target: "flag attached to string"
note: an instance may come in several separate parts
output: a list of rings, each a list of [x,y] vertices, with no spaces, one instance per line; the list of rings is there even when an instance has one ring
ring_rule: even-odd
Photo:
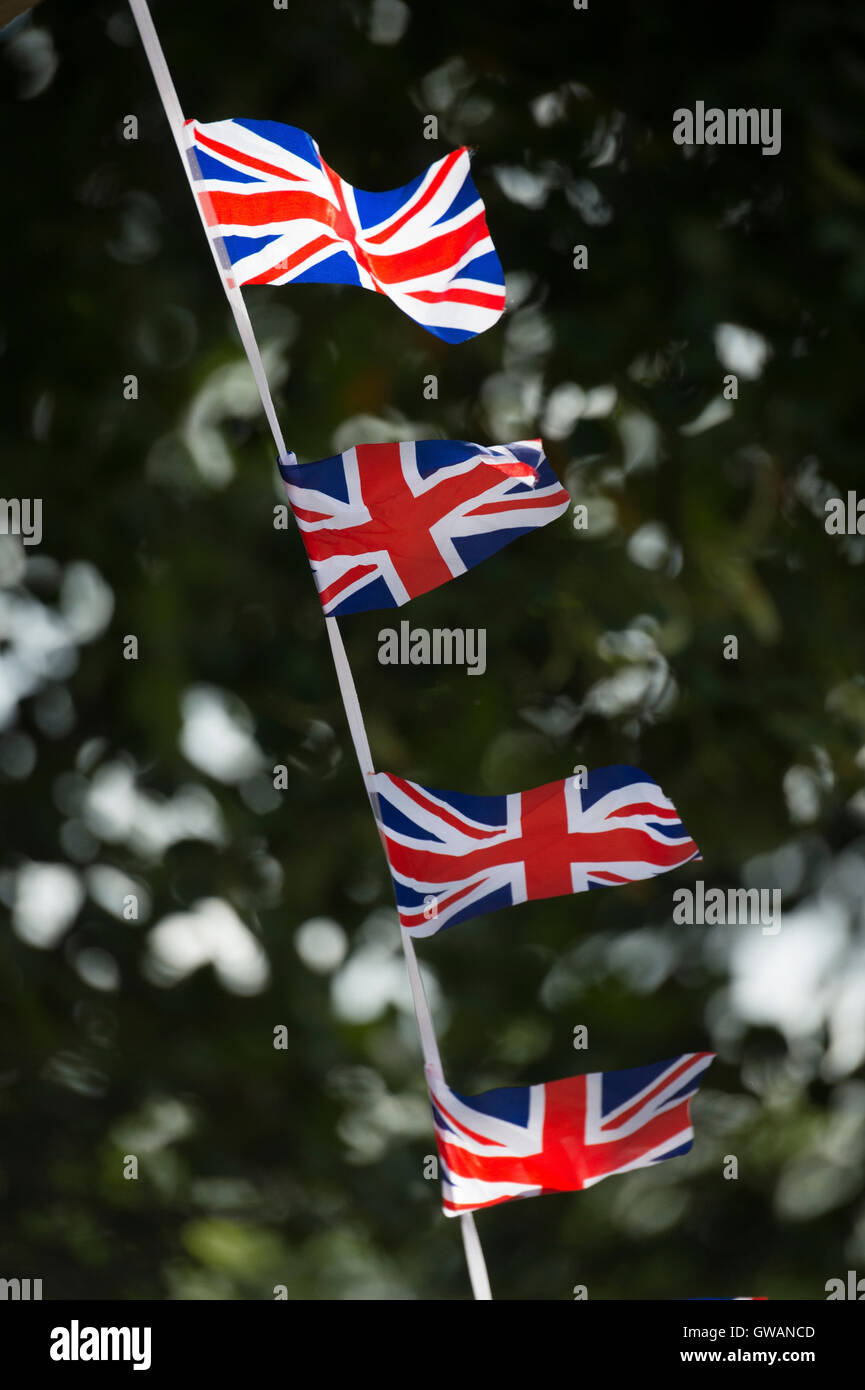
[[[693,1135],[689,1104],[715,1054],[694,1053],[639,1068],[578,1076],[529,1087],[500,1088],[467,1098],[452,1092],[441,1078],[428,1074],[441,1167],[443,1208],[451,1216],[523,1197],[588,1188],[610,1175],[627,1172],[684,1154],[692,1147]]]
[[[544,456],[540,439],[490,447],[465,442],[441,441],[359,445],[341,454],[313,463],[280,462],[279,466],[310,560],[322,604],[327,615],[396,607],[458,576],[518,537],[556,519],[570,506],[570,499]]]
[[[402,926],[414,936],[428,936],[473,917],[513,904],[650,878],[701,857],[672,802],[649,776],[633,766],[613,765],[527,791],[500,796],[476,796],[428,788],[384,772],[371,778]]]
[[[487,227],[484,205],[471,179],[468,149],[452,151],[404,187],[375,194],[354,188],[326,165],[314,140],[303,130],[276,122],[235,119],[203,124],[193,120],[186,122],[197,166],[198,188],[206,221],[224,243],[237,284],[338,283],[354,285],[388,295],[399,308],[436,337],[455,344],[485,331],[497,321],[506,306],[503,271]]]

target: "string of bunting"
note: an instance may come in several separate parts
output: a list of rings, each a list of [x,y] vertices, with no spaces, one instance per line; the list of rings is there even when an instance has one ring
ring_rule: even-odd
[[[204,123],[184,117],[146,0],[129,2],[272,433],[277,460],[320,597],[347,723],[394,886],[403,948],[435,1124],[445,1215],[459,1218],[474,1299],[493,1297],[473,1212],[517,1198],[586,1188],[607,1177],[683,1155],[694,1141],[689,1106],[714,1055],[698,1051],[644,1066],[462,1096],[448,1086],[413,940],[526,901],[630,883],[666,872],[701,857],[672,802],[649,775],[631,766],[605,767],[525,791],[493,796],[434,789],[376,769],[338,620],[353,613],[398,606],[465,573],[511,542],[560,518],[571,502],[535,440],[485,446],[461,440],[360,445],[316,462],[301,463],[285,446],[241,285],[340,282],[387,295],[413,321],[449,345],[464,342],[493,326],[505,310],[505,281],[465,149],[452,151],[399,190],[371,193],[355,188],[328,167],[310,134],[272,120],[226,119]]]

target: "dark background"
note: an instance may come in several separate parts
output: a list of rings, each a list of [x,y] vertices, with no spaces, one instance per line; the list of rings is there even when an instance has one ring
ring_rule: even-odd
[[[864,538],[827,535],[822,503],[861,484],[865,274],[865,19],[860,6],[791,2],[738,9],[657,4],[473,3],[159,3],[152,7],[186,115],[284,120],[312,132],[329,164],[358,187],[394,188],[460,142],[474,146],[474,175],[508,279],[510,311],[491,331],[460,347],[443,346],[378,296],[332,286],[248,291],[288,445],[307,461],[364,440],[441,437],[502,443],[543,433],[550,461],[591,520],[586,534],[564,519],[398,614],[416,625],[486,627],[488,673],[379,666],[377,634],[394,616],[372,613],[342,623],[378,766],[430,784],[480,792],[512,791],[607,762],[635,762],[662,783],[703,852],[704,863],[642,885],[519,907],[420,943],[450,1084],[466,1092],[648,1062],[706,1047],[719,1053],[694,1108],[697,1140],[689,1156],[579,1193],[502,1206],[477,1218],[497,1297],[659,1299],[749,1294],[820,1300],[827,1280],[865,1266],[865,673],[862,621]],[[43,4],[3,29],[6,291],[2,313],[2,495],[43,498],[45,532],[38,548],[0,535],[0,901],[0,1276],[42,1278],[44,1298],[270,1299],[277,1284],[293,1299],[460,1299],[469,1296],[457,1223],[444,1220],[423,1159],[435,1150],[386,873],[343,718],[319,605],[298,536],[271,526],[279,489],[273,449],[138,38],[122,4]],[[673,926],[672,891],[694,882],[783,888],[783,928]],[[695,103],[782,108],[783,149],[674,146],[672,111]],[[740,398],[720,410],[723,375],[736,369]],[[572,269],[574,244],[588,245],[589,270]],[[423,139],[424,115],[438,115],[439,141]],[[275,765],[288,768],[288,790],[273,792]],[[577,1024],[589,1028],[588,1051],[571,1046]],[[124,1179],[124,1155],[138,1157],[138,1181]],[[723,1179],[725,1155],[738,1157],[739,1179]],[[139,897],[138,920],[122,917],[127,894]]]

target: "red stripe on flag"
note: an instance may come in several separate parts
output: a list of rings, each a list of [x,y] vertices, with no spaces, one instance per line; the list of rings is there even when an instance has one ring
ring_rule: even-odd
[[[292,504],[292,509],[296,518],[307,522],[312,523],[324,520],[332,520],[330,513],[326,513],[311,511]]]
[[[471,838],[480,839],[487,839],[502,834],[506,827],[503,826],[497,829],[482,829],[468,825],[447,810],[443,804],[439,804],[417,794],[418,789],[403,779],[391,776],[391,780],[396,785],[416,804],[443,820],[449,826],[459,830]]]
[[[324,236],[311,241],[299,251],[281,260],[269,269],[244,281],[245,284],[264,284],[272,282],[315,254],[321,249],[328,246],[334,247],[335,243],[329,238]]]
[[[429,202],[438,190],[453,167],[465,151],[465,146],[446,157],[439,171],[423,194],[413,202],[397,221],[389,225],[380,232],[367,239],[369,244],[381,244],[386,241],[414,218],[417,213]]]
[[[336,208],[326,199],[310,192],[269,190],[252,193],[240,194],[224,190],[213,190],[208,193],[220,222],[227,226],[265,227],[269,224],[276,224],[299,220],[312,221],[326,227],[334,227],[338,216]]]
[[[194,127],[194,136],[197,143],[241,164],[265,173],[271,174],[283,179],[298,182],[304,181],[302,176],[293,174],[282,168],[252,156],[203,134],[198,127]]]
[[[326,606],[339,596],[341,592],[359,579],[376,572],[377,566],[373,565],[363,565],[355,567],[343,575],[326,588],[319,591],[320,598],[323,605]]]
[[[507,1145],[497,1140],[490,1139],[473,1131],[456,1119],[441,1102],[437,1095],[433,1092],[433,1103],[458,1134],[466,1135],[476,1142],[492,1148],[507,1149]],[[445,1144],[449,1142],[446,1136],[443,1136]]]
[[[398,286],[400,282],[451,269],[468,249],[489,235],[484,216],[482,212],[472,222],[463,227],[424,240],[417,247],[387,255],[368,255],[371,272],[385,284]],[[424,292],[406,291],[407,294],[416,295]]]
[[[438,908],[443,910],[448,909],[470,894],[479,886],[479,882],[473,882],[466,887],[442,898],[439,894],[433,894]],[[419,917],[423,920],[427,920],[424,916],[424,909],[419,908],[412,911],[405,909],[400,909],[399,914],[401,924],[408,929],[414,924],[412,919]]]
[[[407,291],[410,297],[424,303],[436,303],[445,302],[462,303],[480,307],[497,308],[504,308],[505,302],[505,293],[488,293],[474,290],[462,289],[458,286],[454,286],[442,291]]]
[[[486,1209],[512,1199],[512,1198],[500,1196],[487,1201],[455,1202],[442,1198],[442,1205],[444,1210],[456,1213]]]
[[[466,517],[475,516],[493,515],[518,508],[527,510],[550,507],[570,499],[566,492],[552,494],[552,497],[542,495],[532,496],[520,494],[495,502],[487,503],[471,509],[466,512]]]
[[[669,1087],[683,1075],[702,1057],[714,1055],[703,1053],[694,1055],[681,1063],[679,1067],[658,1080],[649,1092],[643,1096],[614,1120],[605,1120],[603,1126],[604,1130],[614,1130],[628,1122],[631,1117],[649,1103],[651,1099]],[[679,1099],[675,1106],[686,1104],[691,1097]],[[698,1078],[693,1077],[693,1084],[697,1086]]]
[[[501,472],[507,475],[528,480],[532,480],[533,484],[537,481],[537,469],[531,465],[517,461],[512,461],[489,459],[484,459],[483,462],[489,466],[496,468]]]

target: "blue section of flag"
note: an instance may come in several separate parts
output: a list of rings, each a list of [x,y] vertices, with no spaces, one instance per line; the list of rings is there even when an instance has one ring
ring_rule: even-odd
[[[457,197],[451,205],[433,225],[437,226],[471,207],[479,201],[479,196],[476,188],[470,176],[468,175]]]
[[[465,818],[492,829],[504,828],[507,822],[507,797],[500,795],[482,796],[458,792],[430,789],[433,796],[452,808]]]
[[[606,1114],[612,1112],[642,1090],[651,1086],[667,1069],[668,1063],[661,1063],[620,1071],[603,1073],[603,1107]],[[617,769],[603,769],[607,771]]]
[[[333,501],[348,504],[350,500],[348,483],[343,464],[343,455],[336,455],[318,461],[302,464],[277,461],[277,465],[282,478],[286,484],[306,490],[310,493],[322,493]]]
[[[238,235],[228,235],[223,238],[223,243],[232,263],[236,260],[253,253],[263,248],[271,242],[277,239],[276,235],[270,236],[248,237]]]
[[[460,280],[467,279],[487,281],[494,280],[501,272],[501,266],[498,256],[494,251],[490,251],[468,262],[459,273]]]
[[[468,537],[455,538],[454,543],[456,549],[467,569],[474,567],[520,537],[529,533],[532,527],[514,527]]]
[[[581,799],[583,810],[587,810],[611,792],[625,787],[635,782],[642,781],[650,782],[654,780],[631,765],[612,765],[589,773],[587,779],[587,785],[581,789]]]
[[[345,250],[336,250],[325,259],[318,262],[307,270],[296,275],[293,279],[293,283],[327,283],[360,286],[362,282],[355,261]]]
[[[460,441],[438,440],[422,440],[415,444],[415,457],[417,472],[420,478],[427,479],[443,469],[462,462],[469,456],[467,452],[470,446]]]
[[[400,211],[403,206],[418,190],[426,177],[426,171],[407,184],[401,187],[381,192],[371,192],[355,188],[353,191],[360,220],[364,227],[371,229]]]
[[[669,1150],[662,1155],[653,1158],[652,1163],[660,1162],[672,1157],[683,1156],[692,1150],[693,1144],[693,1140],[689,1140],[678,1147]]]
[[[530,1087],[505,1087],[494,1089],[473,1097],[467,1097],[458,1094],[458,1098],[480,1114],[502,1119],[525,1128],[529,1120]]]
[[[347,596],[334,611],[340,615],[367,611],[371,608],[378,609],[392,609],[398,607],[397,603],[383,577],[378,577],[365,585],[363,590]]]
[[[204,178],[214,179],[226,182],[232,182],[250,184],[255,184],[261,182],[255,174],[243,172],[234,168],[204,148],[198,147],[195,152],[195,157],[200,175]]]
[[[279,146],[288,152],[308,162],[315,167],[319,165],[320,158],[314,142],[307,132],[295,127],[278,122],[243,119],[235,119],[235,124]]]

